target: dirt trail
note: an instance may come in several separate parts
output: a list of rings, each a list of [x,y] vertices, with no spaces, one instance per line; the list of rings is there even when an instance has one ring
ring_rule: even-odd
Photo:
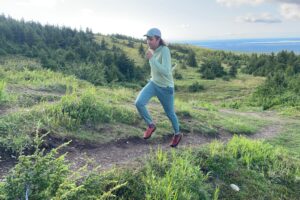
[[[171,136],[162,140],[156,140],[154,137],[147,140],[142,139],[142,132],[140,138],[133,138],[126,140],[121,140],[117,142],[91,147],[90,148],[73,146],[68,148],[67,160],[70,161],[72,168],[78,168],[86,164],[86,160],[90,159],[93,160],[93,166],[99,166],[100,164],[102,170],[107,170],[114,166],[120,167],[125,166],[129,166],[139,159],[141,159],[149,155],[150,151],[159,148],[163,149],[165,151],[170,150],[169,143]],[[272,120],[272,124],[266,127],[265,127],[255,134],[248,137],[255,139],[272,138],[281,132],[284,121],[276,116],[275,113],[267,112],[253,112],[249,113],[243,112],[243,113],[230,110],[222,110],[219,112],[241,115],[251,115],[259,118],[263,118]],[[232,136],[232,134],[222,131],[215,137],[207,136],[195,133],[194,134],[188,133],[184,134],[182,141],[178,147],[178,150],[186,148],[198,146],[209,143],[214,140],[217,140],[227,142]],[[10,158],[8,161],[0,162],[0,180],[14,164],[14,163]]]
[[[171,140],[171,136],[166,138],[162,141],[155,140],[155,138],[151,138],[148,140],[144,140],[141,135],[141,138],[136,138],[127,140],[119,141],[119,142],[90,149],[80,149],[74,148],[68,153],[67,158],[73,165],[73,167],[77,168],[85,163],[87,158],[94,160],[96,166],[100,165],[102,170],[108,169],[114,166],[122,167],[124,165],[131,164],[136,160],[140,158],[146,157],[151,151],[160,148],[165,151],[172,149],[169,146],[169,140]],[[176,149],[181,149],[196,146],[202,145],[210,142],[215,139],[223,141],[230,139],[231,135],[229,134],[223,134],[216,138],[201,135],[197,134],[184,134],[182,141]]]
[[[95,165],[100,165],[103,170],[111,168],[113,166],[121,167],[131,165],[134,161],[148,156],[151,151],[160,148],[165,151],[170,150],[169,143],[171,136],[166,138],[162,141],[156,141],[154,137],[146,141],[142,139],[142,132],[141,134],[141,138],[137,138],[120,141],[119,142],[90,149],[81,149],[73,148],[68,154],[67,159],[74,165],[72,166],[76,168],[83,165],[86,161],[87,158],[94,160]],[[272,121],[272,124],[263,128],[255,134],[248,136],[249,138],[256,139],[266,139],[274,137],[282,131],[284,121],[275,115],[277,114],[273,112],[238,112],[231,110],[222,110],[219,112],[248,116],[250,115],[254,117],[268,119]],[[202,134],[198,133],[190,134],[192,133],[185,133],[181,143],[176,149],[183,149],[198,146],[212,142],[213,140],[217,140],[227,142],[232,136],[233,134],[222,131],[220,131],[217,137],[206,136]]]

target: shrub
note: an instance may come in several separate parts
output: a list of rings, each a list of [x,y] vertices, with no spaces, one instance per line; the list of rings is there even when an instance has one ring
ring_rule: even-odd
[[[203,91],[204,90],[204,86],[199,83],[200,82],[196,82],[194,83],[188,87],[189,92],[196,92]]]
[[[3,188],[5,196],[9,199],[25,199],[25,197],[32,199],[49,199],[57,190],[69,173],[68,168],[64,161],[64,156],[55,157],[58,149],[54,149],[48,154],[44,155],[44,150],[40,150],[39,148],[41,141],[39,137],[36,137],[35,139],[36,147],[35,152],[31,155],[27,156],[21,155],[17,164],[6,178],[6,181]]]
[[[202,77],[206,79],[214,79],[226,75],[226,71],[225,73],[224,69],[221,64],[221,61],[217,59],[211,58],[206,60],[202,63],[200,70],[200,73],[202,73]]]
[[[184,79],[183,78],[182,74],[177,71],[179,70],[175,70],[174,74],[174,78],[180,80]]]
[[[33,154],[27,156],[23,155],[19,157],[18,163],[8,175],[4,183],[0,183],[0,198],[11,200],[20,199],[28,199],[37,200],[42,199],[65,200],[97,199],[111,199],[116,197],[115,192],[127,184],[125,182],[121,183],[116,178],[113,172],[103,173],[99,174],[94,171],[88,171],[83,168],[78,170],[72,171],[69,167],[65,160],[64,155],[58,156],[58,150],[68,144],[65,144],[57,148],[53,149],[48,153],[45,153],[45,149],[39,149],[43,138],[36,135],[35,142],[35,150]]]
[[[109,105],[109,102],[106,103],[98,99],[96,95],[94,89],[90,89],[80,96],[74,93],[69,95],[64,96],[61,100],[59,104],[53,106],[53,108],[49,110],[49,115],[53,117],[55,124],[61,125],[65,126],[70,129],[78,128],[81,125],[95,125],[99,123],[118,122],[129,124],[134,124],[137,120],[137,116],[135,112],[131,111],[123,106]]]
[[[291,76],[291,77],[279,72],[278,72],[273,75],[268,76],[267,80],[260,86],[258,87],[252,96],[254,102],[256,102],[260,105],[263,106],[263,109],[268,109],[277,105],[294,106],[300,105],[299,102],[300,102],[299,93],[299,75]]]

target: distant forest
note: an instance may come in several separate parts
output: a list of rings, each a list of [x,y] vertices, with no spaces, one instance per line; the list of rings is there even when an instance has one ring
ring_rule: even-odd
[[[136,66],[134,62],[119,48],[113,47],[112,49],[108,49],[104,41],[97,43],[91,30],[87,29],[84,31],[71,29],[71,28],[48,25],[42,26],[41,23],[20,21],[0,15],[0,55],[12,55],[16,54],[39,59],[43,67],[53,70],[63,71],[64,73],[74,74],[78,77],[89,81],[97,85],[113,82],[134,81],[141,81],[145,79],[144,68]],[[120,38],[122,35],[116,35],[115,38]]]

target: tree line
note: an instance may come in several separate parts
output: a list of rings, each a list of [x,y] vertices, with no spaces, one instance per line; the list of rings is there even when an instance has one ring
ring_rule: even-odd
[[[17,20],[0,14],[0,56],[17,54],[32,58],[39,59],[43,67],[54,70],[72,74],[98,85],[114,82],[130,81],[141,81],[145,79],[144,74],[144,68],[136,65],[133,60],[128,57],[121,49],[114,46],[110,49],[106,46],[104,40],[100,44],[95,41],[93,32],[88,27],[85,31],[50,25],[44,25],[34,22],[26,22],[23,20]]]

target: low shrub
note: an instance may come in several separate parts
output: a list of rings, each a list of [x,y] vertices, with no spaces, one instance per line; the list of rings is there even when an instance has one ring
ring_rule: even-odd
[[[42,137],[36,136],[35,141],[35,152],[31,155],[21,155],[16,166],[11,171],[7,176],[4,182],[0,182],[0,198],[9,200],[22,199],[28,199],[37,200],[42,199],[65,200],[97,199],[112,199],[117,196],[114,193],[119,189],[126,185],[126,182],[121,183],[116,179],[113,172],[103,173],[99,174],[92,170],[91,172],[84,168],[77,170],[71,170],[65,159],[65,155],[59,155],[57,152],[67,144],[65,144],[46,153],[44,149],[40,149],[40,145],[42,144]]]
[[[188,91],[191,92],[196,92],[203,91],[204,90],[204,86],[199,83],[200,82],[196,82],[194,83],[188,87]]]

